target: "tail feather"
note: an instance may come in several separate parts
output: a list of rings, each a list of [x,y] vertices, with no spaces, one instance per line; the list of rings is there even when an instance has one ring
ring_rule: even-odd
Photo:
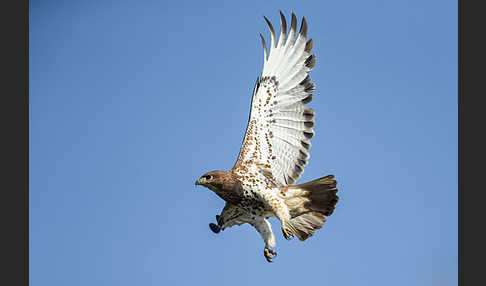
[[[337,191],[338,191],[336,187],[337,183],[333,176],[331,175],[297,186],[310,192],[308,197],[310,200],[309,204],[309,208],[313,210],[321,213],[326,216],[330,216],[333,212],[335,208],[335,206],[339,199],[337,195]]]
[[[290,220],[287,224],[288,224],[287,228],[289,229],[297,236],[299,240],[304,241],[310,237],[314,234],[315,230],[320,229],[326,220],[326,216],[318,212],[307,212],[309,213],[302,214]]]
[[[334,212],[335,206],[340,198],[337,195],[337,183],[332,174],[327,176],[305,183],[284,188],[281,191],[286,200],[287,206],[289,207],[292,218],[288,223],[288,227],[302,242],[313,235],[316,229],[320,229],[326,220],[326,216],[330,216]]]

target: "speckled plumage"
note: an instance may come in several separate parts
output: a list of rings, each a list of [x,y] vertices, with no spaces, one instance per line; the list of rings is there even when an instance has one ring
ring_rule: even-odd
[[[281,12],[281,30],[278,43],[272,24],[265,18],[271,33],[271,40],[268,58],[265,39],[260,34],[264,49],[264,64],[262,74],[255,84],[252,98],[250,115],[246,132],[237,161],[230,171],[212,171],[202,176],[195,184],[206,186],[227,202],[221,214],[216,217],[217,224],[210,224],[212,231],[217,232],[231,226],[246,223],[253,225],[265,241],[265,256],[269,262],[275,251],[268,248],[275,246],[275,238],[267,218],[275,215],[281,222],[282,232],[287,239],[295,235],[302,241],[313,235],[315,230],[321,228],[327,216],[331,214],[338,199],[336,195],[336,182],[332,175],[300,185],[293,185],[301,176],[309,158],[310,140],[313,136],[314,116],[313,109],[303,106],[312,100],[312,94],[315,88],[308,74],[316,64],[316,56],[312,54],[313,40],[307,40],[307,21],[303,18],[300,30],[297,35],[297,18],[293,13],[288,38],[285,18]]]

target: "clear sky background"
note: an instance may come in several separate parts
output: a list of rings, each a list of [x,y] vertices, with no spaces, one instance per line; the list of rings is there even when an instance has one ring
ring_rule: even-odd
[[[30,280],[32,286],[125,285],[457,285],[457,59],[457,1],[208,1],[92,1],[31,1],[30,24]],[[280,8],[288,18],[293,10],[300,19],[306,16],[318,61],[310,76],[317,86],[311,106],[317,112],[310,161],[299,183],[334,173],[338,182],[340,200],[333,215],[313,237],[304,242],[283,239],[276,219],[271,219],[277,240],[278,255],[271,265],[263,258],[263,242],[251,225],[230,228],[216,235],[208,227],[225,203],[208,189],[193,186],[196,179],[209,170],[231,168],[236,160],[247,123],[253,85],[262,68],[263,54],[258,32],[270,38],[263,14],[278,26]]]

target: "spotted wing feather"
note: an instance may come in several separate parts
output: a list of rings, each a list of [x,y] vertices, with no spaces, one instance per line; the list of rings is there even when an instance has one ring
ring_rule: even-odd
[[[272,181],[278,186],[285,186],[294,184],[300,177],[309,159],[310,140],[314,134],[314,111],[310,108],[304,106],[312,100],[312,94],[315,88],[308,74],[314,66],[316,58],[311,52],[313,45],[312,39],[307,41],[307,23],[304,16],[299,33],[297,33],[297,18],[293,12],[290,30],[287,38],[286,19],[281,12],[281,29],[278,42],[272,25],[269,20],[265,18],[271,32],[271,40],[268,55],[264,38],[260,34],[264,50],[264,64],[261,76],[257,81],[254,88],[249,121],[241,150],[233,171],[239,172],[256,167],[267,177],[271,173]]]

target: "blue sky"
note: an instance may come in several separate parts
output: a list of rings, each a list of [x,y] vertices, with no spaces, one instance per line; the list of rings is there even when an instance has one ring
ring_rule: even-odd
[[[243,1],[97,1],[31,1],[30,23],[30,285],[265,285],[457,285],[457,1]],[[289,17],[291,11],[307,18],[318,62],[310,75],[317,87],[310,105],[316,112],[315,136],[312,141],[311,158],[299,183],[334,173],[338,182],[340,200],[334,213],[316,235],[304,242],[283,239],[276,219],[271,219],[276,235],[278,256],[271,265],[263,258],[263,241],[249,225],[230,228],[216,236],[208,227],[225,203],[208,189],[194,187],[194,180],[207,171],[233,167],[245,131],[254,81],[261,72],[263,55],[258,32],[270,37],[262,15],[266,16],[278,27],[280,9]]]

